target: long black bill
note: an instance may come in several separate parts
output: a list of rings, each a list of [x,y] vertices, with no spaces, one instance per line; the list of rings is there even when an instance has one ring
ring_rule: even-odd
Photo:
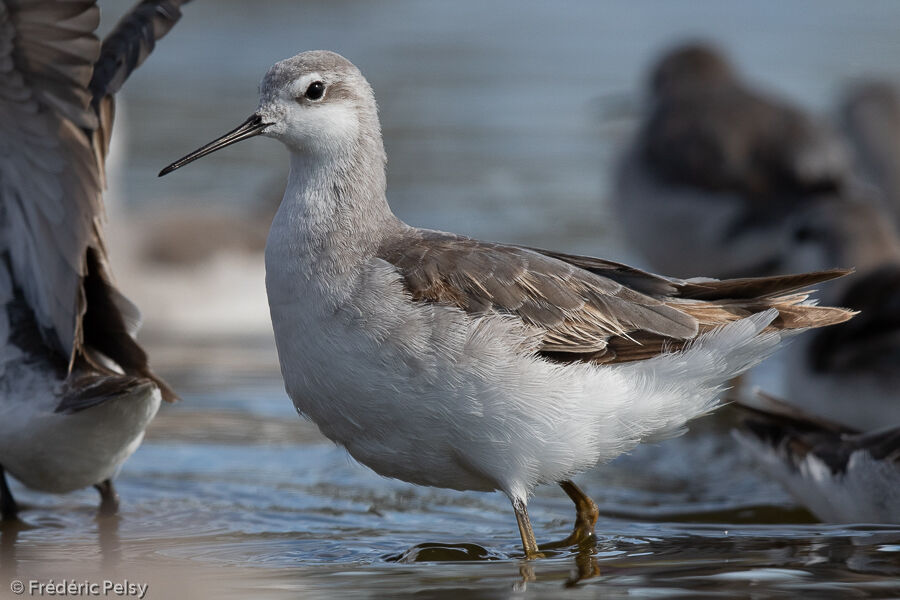
[[[225,147],[243,140],[260,134],[270,123],[265,123],[260,115],[254,114],[238,127],[219,138],[174,162],[160,171],[158,176],[161,177],[185,165]]]

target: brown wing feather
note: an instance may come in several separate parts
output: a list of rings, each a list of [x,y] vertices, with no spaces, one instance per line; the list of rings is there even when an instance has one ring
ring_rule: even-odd
[[[115,27],[103,40],[99,56],[95,62],[87,88],[91,96],[91,102],[98,119],[98,125],[94,133],[94,147],[97,153],[99,165],[103,166],[108,150],[115,112],[114,96],[134,70],[140,66],[153,50],[157,41],[168,33],[181,17],[180,5],[186,4],[190,0],[142,0],[120,19]]]
[[[474,314],[497,312],[519,316],[524,323],[544,330],[540,352],[558,361],[624,362],[649,358],[669,349],[679,348],[702,332],[773,307],[781,313],[771,328],[793,328],[823,325],[850,319],[849,311],[803,305],[806,294],[783,294],[799,287],[839,276],[836,272],[734,282],[692,282],[672,280],[609,261],[484,242],[440,232],[410,229],[384,243],[377,256],[397,267],[413,300],[449,304]],[[750,297],[749,290],[758,290],[761,294]],[[711,299],[695,299],[694,295],[705,295]]]
[[[642,293],[654,296],[671,295],[677,290],[676,286],[684,283],[682,280],[660,276],[620,263],[599,258],[577,255],[529,247],[526,249],[557,259],[598,275],[611,279]]]
[[[833,269],[809,273],[761,277],[741,278],[724,280],[704,279],[689,279],[677,284],[677,297],[701,300],[715,300],[724,298],[735,299],[750,299],[762,297],[768,297],[788,293],[842,277],[853,271],[846,269]]]
[[[437,302],[456,306],[471,313],[501,312],[518,316],[527,324],[545,330],[542,347],[544,351],[593,355],[605,351],[609,338],[625,336],[634,331],[646,331],[665,338],[690,339],[697,334],[697,321],[677,308],[614,281],[529,249],[482,242],[455,235],[414,229],[401,238],[390,240],[383,245],[379,257],[393,264],[403,276],[408,290],[415,300]]]
[[[77,330],[83,310],[79,290],[84,248],[93,240],[93,217],[102,212],[96,166],[84,129],[96,126],[96,120],[88,108],[89,98],[86,89],[101,43],[93,36],[100,14],[93,1],[51,2],[28,2],[1,0],[0,13],[0,111],[3,134],[0,144],[0,179],[6,229],[5,241],[16,285],[22,289],[47,344],[68,357],[78,343]]]

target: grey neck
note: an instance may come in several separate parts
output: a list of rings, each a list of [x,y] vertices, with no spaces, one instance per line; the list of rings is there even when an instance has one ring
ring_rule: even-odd
[[[292,150],[290,174],[284,198],[272,226],[267,247],[267,269],[277,268],[277,264],[294,264],[304,279],[318,278],[339,279],[375,255],[383,239],[403,225],[391,211],[386,201],[385,154],[379,136],[365,135],[353,145],[352,151],[343,151],[340,156]],[[269,263],[269,253],[275,259]]]

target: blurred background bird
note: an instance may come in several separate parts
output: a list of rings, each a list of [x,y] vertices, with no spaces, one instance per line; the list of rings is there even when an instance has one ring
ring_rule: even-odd
[[[896,85],[887,80],[875,79],[866,79],[849,85],[842,95],[838,111],[837,120],[850,146],[857,176],[877,188],[885,207],[892,215],[895,223],[900,223],[900,93]]]
[[[138,309],[117,290],[110,269],[105,241],[102,193],[105,182],[105,163],[114,115],[113,95],[153,49],[155,43],[180,17],[180,0],[143,1],[137,4],[102,42],[93,34],[100,21],[96,2],[19,0],[0,3],[0,79],[0,126],[4,133],[0,148],[0,251],[0,295],[5,309],[0,313],[0,504],[3,519],[15,519],[18,508],[3,476],[4,470],[26,486],[41,491],[61,493],[93,485],[101,492],[101,514],[115,513],[119,505],[112,481],[125,460],[135,451],[162,400],[173,401],[176,394],[150,370],[146,354],[134,339],[141,322]]]
[[[720,276],[768,275],[842,266],[856,269],[856,275],[824,285],[823,301],[861,312],[853,321],[799,340],[775,359],[782,365],[778,389],[795,412],[760,409],[741,438],[764,467],[822,519],[887,521],[898,518],[893,512],[862,508],[875,505],[896,482],[896,436],[878,437],[877,467],[845,475],[847,461],[831,469],[809,467],[817,455],[851,456],[852,451],[864,451],[870,439],[859,434],[900,426],[900,404],[895,397],[900,378],[900,247],[894,211],[900,178],[900,109],[893,86],[884,82],[855,85],[845,95],[836,125],[744,83],[719,49],[693,41],[666,52],[650,70],[647,111],[618,169],[613,203],[624,224],[627,240],[653,267],[688,276],[701,267]],[[858,512],[820,507],[854,504],[850,501],[827,497],[844,494],[857,499]],[[798,454],[798,446],[816,450]],[[809,423],[830,423],[828,427],[814,427]]]
[[[793,247],[792,217],[823,198],[845,197],[850,191],[849,162],[843,145],[827,124],[820,122],[792,104],[749,86],[719,49],[701,42],[682,44],[664,54],[650,70],[647,87],[647,111],[618,169],[612,201],[629,243],[654,269],[684,278],[702,273],[715,277],[740,277],[783,273]]]
[[[846,523],[900,523],[900,427],[890,427],[867,433],[797,409],[772,397],[762,395],[740,405],[746,413],[741,429],[734,431],[735,438],[759,461],[760,465],[786,488],[797,501],[804,505],[822,521]]]

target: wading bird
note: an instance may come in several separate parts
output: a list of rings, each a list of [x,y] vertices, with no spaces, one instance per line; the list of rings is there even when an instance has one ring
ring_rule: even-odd
[[[742,428],[734,430],[734,435],[751,453],[765,470],[782,483],[792,496],[825,522],[886,523],[900,523],[900,427],[894,426],[867,433],[810,414],[770,397],[761,395],[757,401],[741,405],[748,413]]]
[[[672,280],[599,259],[494,243],[409,226],[392,214],[386,199],[385,155],[373,91],[356,66],[333,52],[313,50],[275,64],[261,82],[258,110],[239,127],[163,169],[161,175],[238,141],[261,134],[281,141],[291,154],[288,184],[266,246],[267,292],[285,386],[298,411],[315,422],[324,434],[377,473],[417,484],[464,490],[503,491],[512,503],[527,558],[540,554],[526,509],[527,499],[537,484],[558,482],[577,505],[576,527],[564,546],[591,538],[598,515],[596,505],[570,480],[576,473],[613,458],[643,441],[675,435],[688,420],[714,409],[722,384],[764,358],[791,332],[848,320],[849,311],[810,305],[800,288],[841,275],[841,271],[753,280]]]

